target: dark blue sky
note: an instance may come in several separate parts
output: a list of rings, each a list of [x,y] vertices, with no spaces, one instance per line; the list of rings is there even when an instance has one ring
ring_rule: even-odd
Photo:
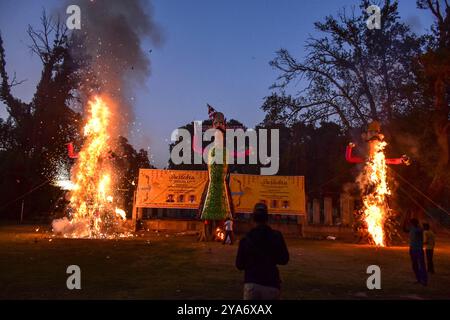
[[[302,56],[304,43],[308,36],[314,32],[313,23],[327,15],[336,13],[340,8],[359,4],[359,0],[295,0],[249,0],[245,1],[233,0],[194,0],[188,1],[176,0],[154,0],[153,4],[155,17],[162,29],[165,41],[157,49],[147,42],[143,45],[152,50],[151,54],[152,72],[143,88],[137,88],[135,109],[136,125],[129,138],[136,147],[148,148],[155,166],[164,167],[168,159],[168,146],[171,132],[178,127],[194,120],[207,118],[206,106],[207,102],[224,112],[227,118],[234,118],[251,127],[263,120],[263,114],[259,109],[265,96],[271,93],[269,88],[278,74],[267,64],[282,46],[298,56]],[[29,79],[25,83],[14,89],[15,94],[26,101],[31,99],[41,72],[40,60],[31,54],[28,48],[29,41],[26,31],[27,24],[38,25],[42,7],[52,12],[61,1],[51,0],[0,0],[0,30],[4,39],[7,58],[7,69],[11,76],[15,71],[18,79]],[[414,31],[420,33],[429,28],[432,20],[428,13],[417,9],[414,0],[399,0],[402,19],[411,25]],[[6,117],[5,107],[0,104],[0,116]]]

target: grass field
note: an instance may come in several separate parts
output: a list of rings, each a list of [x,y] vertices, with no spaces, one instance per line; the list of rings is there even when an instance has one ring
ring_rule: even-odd
[[[0,299],[241,299],[243,274],[233,267],[237,246],[224,246],[219,243],[199,243],[194,236],[148,232],[131,239],[117,240],[88,240],[53,238],[47,227],[41,227],[37,233],[36,226],[0,227]],[[377,248],[340,242],[296,239],[287,239],[291,258],[288,265],[280,267],[283,284],[283,299],[450,299],[450,242],[438,238],[438,246],[435,253],[435,265],[437,274],[432,276],[427,287],[415,284],[406,247]],[[66,285],[66,267],[73,264],[81,266],[82,290],[67,290]],[[366,286],[366,267],[373,264],[381,267],[382,290],[368,290]]]

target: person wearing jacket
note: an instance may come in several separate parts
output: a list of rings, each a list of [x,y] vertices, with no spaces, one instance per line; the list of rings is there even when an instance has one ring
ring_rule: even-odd
[[[289,254],[282,234],[278,231],[274,230],[267,224],[268,220],[268,210],[266,205],[262,203],[257,203],[254,208],[253,217],[256,226],[250,231],[240,241],[236,259],[236,267],[240,270],[244,270],[244,300],[275,300],[280,298],[281,288],[281,281],[277,265],[286,265],[289,260]]]

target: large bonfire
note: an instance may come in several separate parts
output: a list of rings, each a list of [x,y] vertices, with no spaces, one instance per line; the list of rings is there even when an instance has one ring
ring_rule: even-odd
[[[391,212],[388,205],[387,198],[390,193],[387,182],[387,169],[386,160],[384,152],[387,143],[383,141],[373,141],[373,156],[366,161],[364,169],[358,179],[360,185],[363,192],[362,203],[363,201],[362,217],[367,226],[367,230],[374,244],[378,246],[386,246],[386,223],[390,221],[389,216]]]
[[[52,224],[54,232],[68,237],[79,238],[109,238],[127,235],[122,229],[122,223],[126,218],[125,212],[117,206],[116,177],[112,161],[113,154],[111,150],[113,143],[111,135],[112,129],[112,115],[110,107],[104,98],[97,96],[88,102],[87,119],[83,129],[84,143],[79,153],[71,175],[68,211],[68,218],[56,220]]]

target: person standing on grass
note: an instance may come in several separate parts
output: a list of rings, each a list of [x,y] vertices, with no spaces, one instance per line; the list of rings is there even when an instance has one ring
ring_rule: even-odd
[[[279,231],[275,231],[267,225],[268,219],[268,210],[266,205],[262,203],[257,203],[254,208],[253,217],[256,226],[249,232],[240,241],[236,259],[236,267],[240,270],[245,270],[244,281],[244,300],[275,300],[280,298],[281,286],[281,282],[277,265],[286,265],[289,260],[289,254],[283,236]]]
[[[223,244],[225,244],[227,243],[227,239],[229,239],[229,244],[232,245],[233,243],[233,222],[228,216],[225,222],[224,221],[225,234],[224,241],[223,239]]]
[[[409,230],[409,251],[412,264],[412,268],[416,276],[417,282],[425,286],[427,285],[427,274],[424,256],[423,247],[423,230],[420,228],[418,219],[413,218],[410,221],[411,226]]]
[[[427,265],[427,269],[429,273],[433,274],[435,273],[434,268],[433,258],[435,242],[435,236],[434,231],[430,230],[430,226],[427,222],[423,224],[424,234],[423,232],[424,239],[424,243],[426,246],[425,252],[426,254]]]

